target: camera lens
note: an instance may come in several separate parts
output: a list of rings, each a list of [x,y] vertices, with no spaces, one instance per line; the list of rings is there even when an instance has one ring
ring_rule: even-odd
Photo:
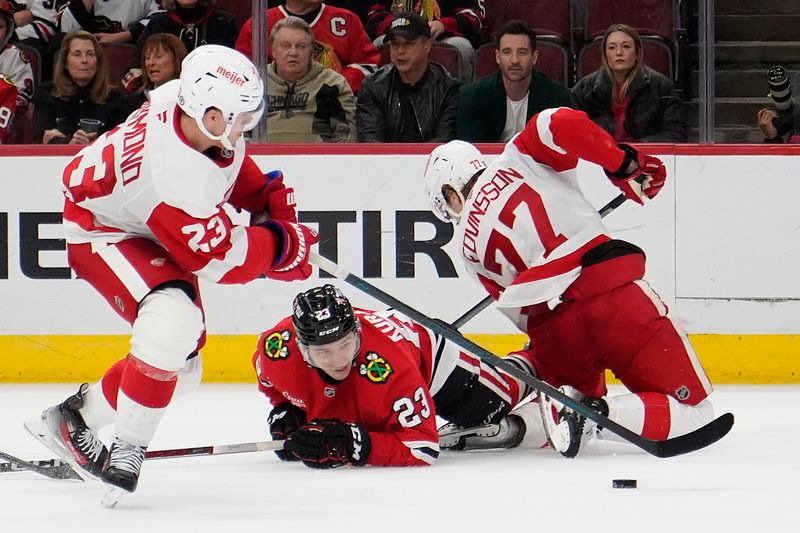
[[[771,67],[767,72],[767,79],[770,90],[770,97],[779,111],[785,111],[791,108],[792,104],[791,97],[791,88],[787,70],[780,66]]]

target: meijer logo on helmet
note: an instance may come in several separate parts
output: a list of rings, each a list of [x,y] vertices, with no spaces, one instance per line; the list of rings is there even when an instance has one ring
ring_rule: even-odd
[[[243,86],[246,80],[237,73],[232,71],[228,70],[222,66],[218,66],[216,73],[227,79],[234,85]]]

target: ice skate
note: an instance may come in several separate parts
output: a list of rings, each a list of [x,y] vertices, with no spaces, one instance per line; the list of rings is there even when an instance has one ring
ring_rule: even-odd
[[[440,450],[478,450],[514,448],[520,444],[524,437],[526,428],[522,419],[515,415],[507,415],[501,419],[498,424],[489,424],[467,428],[463,428],[451,423],[444,426],[439,430]]]
[[[102,481],[127,493],[131,493],[136,490],[141,467],[145,457],[146,448],[144,447],[128,443],[118,438],[116,438],[110,450],[106,464],[102,471],[101,477]],[[113,490],[109,492],[117,492]]]
[[[60,404],[49,408],[42,413],[40,420],[24,423],[27,431],[63,459],[79,469],[93,479],[99,479],[108,451],[92,430],[85,423],[79,411],[84,403],[84,396],[88,389],[88,384],[83,383],[77,393],[70,397]]]
[[[539,403],[546,432],[551,446],[565,457],[573,458],[591,441],[595,438],[599,429],[595,422],[543,394],[539,394]],[[608,414],[608,407],[604,399],[598,398],[585,397],[574,388],[564,386],[560,390],[565,394],[605,416]]]

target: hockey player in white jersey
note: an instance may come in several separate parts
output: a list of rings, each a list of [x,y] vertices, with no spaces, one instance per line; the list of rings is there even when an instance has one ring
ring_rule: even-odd
[[[319,240],[314,231],[297,223],[293,190],[285,186],[280,171],[263,174],[247,154],[242,134],[257,125],[264,108],[264,85],[254,65],[236,50],[208,44],[197,48],[183,60],[181,77],[153,91],[151,100],[129,116],[126,122],[102,136],[75,156],[63,171],[64,216],[69,264],[80,278],[94,287],[120,316],[132,325],[130,352],[91,387],[85,383],[74,396],[44,412],[40,423],[28,423],[29,430],[62,456],[78,464],[86,473],[126,492],[135,491],[145,451],[174,394],[184,394],[199,385],[202,368],[198,352],[205,340],[204,315],[197,278],[216,283],[243,284],[261,276],[284,281],[307,279],[311,272],[308,262],[309,247]],[[255,225],[234,225],[223,208],[225,204],[251,212]],[[114,440],[109,451],[97,437],[97,430],[114,422]]]
[[[528,351],[539,379],[565,391],[623,426],[649,439],[664,440],[692,431],[713,419],[713,410],[707,398],[713,388],[684,333],[668,318],[666,306],[643,279],[645,263],[644,252],[633,244],[610,237],[597,212],[581,192],[575,174],[579,158],[601,166],[612,181],[631,200],[643,205],[645,198],[654,198],[665,182],[666,172],[660,160],[614,140],[580,111],[560,107],[538,113],[489,166],[473,145],[456,140],[433,149],[425,169],[426,189],[435,215],[456,225],[455,237],[467,270],[497,302],[498,307],[530,338]],[[553,447],[571,458],[595,435],[595,425],[570,410],[553,405],[543,413]],[[605,369],[611,369],[631,393],[606,398]]]

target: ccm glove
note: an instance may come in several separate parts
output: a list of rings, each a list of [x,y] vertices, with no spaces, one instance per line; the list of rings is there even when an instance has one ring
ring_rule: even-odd
[[[296,204],[294,197],[294,189],[284,185],[282,172],[278,170],[274,170],[265,174],[265,186],[263,194],[266,200],[263,212],[254,214],[251,218],[251,226],[263,224],[268,219],[276,219],[291,222],[297,222]]]
[[[655,197],[663,186],[666,180],[666,170],[660,159],[642,153],[627,144],[620,143],[618,147],[625,152],[625,157],[621,166],[616,172],[606,172],[613,184],[619,188],[626,197],[642,205],[644,204],[644,197],[651,199]],[[629,170],[633,163],[634,169]]]
[[[305,280],[311,275],[312,269],[308,262],[310,247],[319,242],[319,236],[313,229],[301,224],[272,219],[260,225],[271,231],[277,236],[279,243],[279,248],[270,271],[264,272],[266,276],[272,279],[283,281]]]
[[[299,428],[289,436],[284,445],[284,450],[303,462],[307,467],[322,469],[327,469],[342,466],[365,466],[371,450],[371,442],[368,432],[359,424],[345,423],[335,419],[315,419]]]
[[[305,411],[289,402],[284,402],[273,408],[268,417],[269,429],[271,436],[273,440],[285,440],[301,426],[307,423],[307,419]],[[298,458],[282,449],[274,451],[281,461],[296,461]]]

